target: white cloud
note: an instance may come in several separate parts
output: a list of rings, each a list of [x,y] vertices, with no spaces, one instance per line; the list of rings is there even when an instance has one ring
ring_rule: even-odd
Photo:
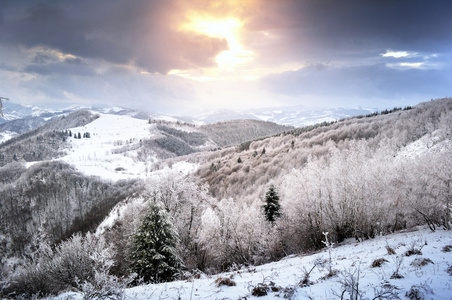
[[[403,62],[399,63],[389,63],[385,65],[388,67],[394,69],[425,69],[425,63],[421,62]]]
[[[417,53],[416,52],[400,51],[391,51],[387,50],[386,53],[382,54],[383,57],[403,58],[409,57],[413,57],[417,55]]]

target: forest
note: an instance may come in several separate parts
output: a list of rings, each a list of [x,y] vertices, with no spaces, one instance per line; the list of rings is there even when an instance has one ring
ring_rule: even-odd
[[[128,148],[139,153],[161,153],[159,170],[168,166],[164,175],[124,181],[109,181],[102,178],[84,175],[63,161],[46,161],[51,157],[63,156],[66,141],[46,148],[38,163],[26,165],[30,160],[6,160],[0,169],[0,246],[2,250],[0,296],[23,297],[54,295],[65,289],[74,288],[94,297],[117,297],[126,286],[191,278],[200,274],[213,274],[243,266],[257,265],[278,260],[291,254],[308,253],[325,247],[325,231],[334,244],[349,238],[361,241],[426,224],[433,231],[451,229],[452,181],[452,97],[430,101],[405,109],[398,109],[297,129],[280,127],[270,134],[267,129],[275,130],[272,124],[256,125],[254,121],[238,122],[237,128],[220,124],[199,128],[174,124],[152,124],[160,131],[154,140],[143,140],[136,149]],[[47,140],[49,134],[76,127],[69,122],[64,126],[53,127],[16,139]],[[196,171],[187,175],[171,170],[170,166],[183,160],[197,165]],[[22,144],[12,142],[0,145],[1,154]],[[241,126],[246,127],[248,139],[234,136]],[[147,160],[150,156],[142,154],[136,160]],[[210,143],[206,152],[200,149]]]

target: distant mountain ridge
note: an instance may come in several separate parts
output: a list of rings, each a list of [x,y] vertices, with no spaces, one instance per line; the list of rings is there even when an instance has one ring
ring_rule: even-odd
[[[319,123],[335,121],[359,115],[367,115],[378,110],[375,108],[363,108],[359,107],[355,108],[343,108],[339,107],[335,108],[310,108],[302,106],[294,106],[292,107],[270,108],[257,109],[240,112],[241,111],[224,110],[209,112],[198,116],[194,119],[207,123],[214,123],[227,120],[248,119],[267,121],[283,125],[298,127],[308,126]]]
[[[87,109],[98,112],[110,114],[123,115],[128,115],[138,119],[146,119],[150,118],[176,122],[181,121],[200,125],[205,124],[210,124],[225,121],[250,119],[251,120],[269,121],[277,124],[298,127],[309,126],[317,123],[334,121],[358,115],[366,115],[378,110],[374,108],[309,108],[302,106],[275,108],[258,109],[243,111],[222,110],[214,111],[194,116],[170,116],[142,111],[120,107],[108,107],[100,108],[92,107],[72,106],[62,109],[43,108],[38,106],[16,104],[9,101],[4,103],[4,117],[0,117],[0,142],[8,139],[18,134],[24,133],[37,128],[47,123],[53,119],[81,109]]]

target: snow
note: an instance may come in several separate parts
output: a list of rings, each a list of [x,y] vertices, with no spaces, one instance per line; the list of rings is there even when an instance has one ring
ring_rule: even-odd
[[[258,298],[262,299],[280,299],[292,294],[291,299],[339,299],[344,287],[345,280],[351,276],[359,277],[359,290],[362,294],[364,299],[374,299],[376,290],[381,290],[384,286],[390,287],[402,300],[411,288],[415,287],[424,294],[425,299],[451,299],[452,291],[452,276],[447,273],[452,261],[452,252],[443,252],[444,247],[452,244],[452,232],[441,230],[433,232],[424,227],[418,231],[404,232],[386,236],[381,236],[362,242],[348,240],[335,247],[331,251],[331,268],[336,271],[338,275],[328,278],[322,278],[328,274],[329,266],[329,252],[325,250],[309,255],[290,256],[279,261],[255,267],[246,267],[233,271],[211,276],[203,274],[201,278],[158,284],[144,285],[126,289],[124,299],[244,299],[259,299],[252,294],[253,289],[260,284],[274,287],[275,291],[269,290],[268,295]],[[303,287],[298,286],[306,269],[308,271],[317,263],[309,278],[311,285]],[[53,299],[83,299],[83,294],[74,292],[67,292]],[[218,278],[228,278],[235,282],[236,286],[217,286],[216,282]],[[401,258],[401,264],[398,273],[404,277],[396,280],[390,278],[396,269],[397,263]],[[422,254],[409,256],[405,256],[406,251],[412,247],[420,249]],[[381,258],[388,260],[380,267],[371,267],[372,262]],[[418,266],[412,263],[424,258],[433,261],[424,266]],[[397,254],[389,255],[386,246],[393,248]],[[348,299],[348,293],[343,296]]]
[[[100,117],[94,121],[82,127],[70,128],[73,135],[69,140],[71,144],[71,148],[67,154],[60,159],[72,164],[80,171],[88,175],[93,175],[114,180],[133,178],[146,174],[145,169],[145,164],[138,162],[134,157],[137,151],[125,151],[126,148],[129,149],[139,145],[141,139],[151,137],[150,131],[151,125],[145,120],[135,119],[129,116],[124,116],[99,113]],[[77,139],[73,137],[79,133],[82,135],[86,132],[90,133],[90,138],[85,138]]]
[[[3,142],[5,142],[9,140],[18,135],[17,133],[9,131],[3,131],[1,132],[0,133],[0,143]]]
[[[111,114],[97,113],[100,117],[94,121],[82,127],[70,128],[73,136],[68,139],[71,145],[65,156],[58,158],[74,166],[81,172],[87,175],[99,176],[104,179],[115,181],[123,179],[159,177],[170,172],[175,172],[187,174],[194,171],[198,165],[186,162],[181,162],[175,163],[170,167],[166,166],[160,170],[151,171],[154,164],[160,160],[155,156],[149,157],[144,161],[137,158],[140,141],[146,138],[151,138],[154,134],[155,124],[149,124],[147,120],[138,119],[128,115],[115,115]],[[82,137],[85,132],[90,133],[90,138],[85,138],[77,139],[73,137],[80,132]]]
[[[412,142],[404,147],[398,152],[397,157],[398,159],[409,158],[415,158],[425,154],[440,153],[444,151],[448,150],[452,148],[452,141],[449,139],[445,139],[441,138],[443,132],[440,130],[436,130],[431,134],[427,134],[423,136],[417,140]]]

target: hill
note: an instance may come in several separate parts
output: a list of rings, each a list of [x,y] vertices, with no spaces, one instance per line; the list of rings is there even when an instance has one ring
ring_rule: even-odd
[[[321,299],[357,299],[439,299],[450,299],[451,287],[450,288],[452,270],[450,264],[452,257],[452,236],[449,231],[432,232],[423,228],[418,231],[406,232],[380,237],[360,243],[353,241],[348,241],[310,255],[294,255],[275,262],[259,266],[250,266],[232,269],[231,271],[210,276],[203,274],[196,278],[159,284],[146,285],[122,290],[122,294],[125,298],[148,299],[155,297],[162,299]],[[83,293],[68,292],[52,299],[83,299]],[[420,251],[416,254],[409,254],[413,249]]]
[[[450,236],[451,216],[452,99],[446,98],[420,104],[414,107],[400,108],[294,129],[259,121],[238,121],[202,126],[182,122],[139,118],[126,114],[79,112],[48,124],[35,131],[0,144],[2,159],[0,191],[2,222],[2,276],[6,278],[3,288],[9,293],[30,295],[34,293],[53,294],[70,287],[85,290],[126,285],[131,265],[129,253],[132,239],[150,205],[158,205],[165,211],[177,236],[176,251],[185,265],[184,276],[196,276],[198,270],[211,275],[226,270],[242,269],[280,260],[288,255],[316,251],[325,247],[324,232],[328,232],[329,241],[338,244],[351,239],[361,242],[423,226]],[[270,222],[262,208],[271,186],[279,197],[279,217]],[[68,267],[76,257],[84,269],[74,270]],[[60,241],[75,231],[86,232],[91,230],[94,234],[75,235],[66,240]],[[376,284],[372,278],[373,287],[385,289],[385,284]],[[426,286],[418,286],[421,292],[431,292]],[[406,290],[413,285],[410,280],[402,289]],[[73,249],[79,249],[81,259],[73,253]],[[242,144],[223,148],[233,142]],[[272,137],[261,136],[272,131]],[[315,283],[321,285],[316,276]]]

